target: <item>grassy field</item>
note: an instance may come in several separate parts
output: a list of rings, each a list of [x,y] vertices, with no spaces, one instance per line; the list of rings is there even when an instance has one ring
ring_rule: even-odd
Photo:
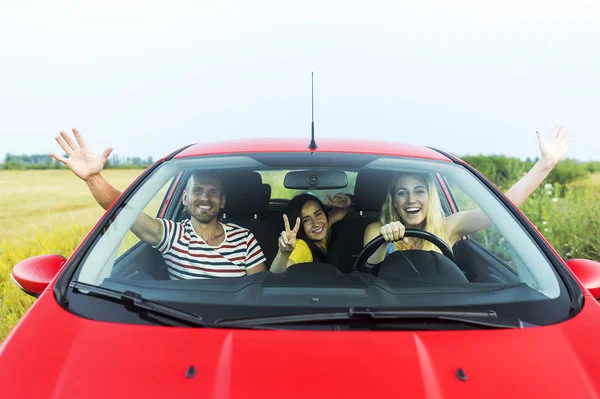
[[[62,170],[41,171],[0,171],[0,258],[0,341],[4,339],[10,330],[33,302],[33,298],[21,292],[10,279],[10,271],[15,264],[26,258],[43,254],[60,254],[67,258],[104,212],[95,202],[84,183],[68,171]],[[563,257],[582,257],[600,261],[600,238],[597,234],[600,230],[600,174],[595,174],[565,187],[560,186],[542,187],[522,206],[524,212],[547,238]],[[142,170],[108,170],[103,172],[109,181],[119,189],[123,189],[140,174]]]
[[[17,288],[10,278],[10,271],[15,264],[26,258],[43,254],[58,254],[68,257],[105,211],[93,199],[85,183],[66,170],[51,170],[35,171],[0,171],[0,188],[2,192],[0,196],[0,342],[4,338],[32,303],[34,299]],[[103,173],[114,186],[122,190],[143,171],[139,170],[108,170]]]
[[[581,258],[590,259],[600,262],[600,200],[600,174],[594,174],[564,186],[541,187],[520,207],[525,214],[559,253],[564,258]]]

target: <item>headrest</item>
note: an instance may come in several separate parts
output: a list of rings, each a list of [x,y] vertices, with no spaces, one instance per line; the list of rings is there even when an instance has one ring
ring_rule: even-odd
[[[226,193],[232,190],[236,190],[236,187],[243,185],[254,186],[258,186],[262,184],[262,180],[261,176],[258,172],[246,171],[234,171],[236,172],[222,173],[221,175],[223,180],[224,186]]]
[[[267,211],[271,194],[271,189],[270,185],[262,183],[262,179],[259,173],[255,172],[237,172],[228,174],[223,180],[226,194],[226,203],[223,212],[228,213],[258,214]]]
[[[354,194],[354,206],[356,210],[366,212],[379,212],[386,198],[387,192],[392,176],[391,172],[376,170],[365,170],[358,173],[356,180]]]

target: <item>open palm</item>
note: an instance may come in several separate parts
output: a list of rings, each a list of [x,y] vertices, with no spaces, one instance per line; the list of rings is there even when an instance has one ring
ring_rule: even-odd
[[[65,158],[55,153],[50,154],[53,158],[69,167],[73,173],[82,179],[85,180],[94,175],[98,174],[103,168],[108,158],[112,151],[112,148],[108,148],[100,155],[93,154],[86,145],[80,132],[76,129],[72,129],[76,142],[66,132],[61,131],[59,136],[56,136],[56,141],[65,152],[69,158]]]
[[[566,154],[572,143],[568,138],[569,134],[568,132],[564,133],[562,126],[557,126],[553,131],[549,139],[547,140],[538,132],[537,132],[541,155],[542,158],[548,160],[554,165],[560,161]]]
[[[333,197],[329,194],[327,195],[328,201],[328,205],[330,205],[334,207],[345,209],[347,209],[352,205],[352,201],[350,197],[344,193],[338,193]]]

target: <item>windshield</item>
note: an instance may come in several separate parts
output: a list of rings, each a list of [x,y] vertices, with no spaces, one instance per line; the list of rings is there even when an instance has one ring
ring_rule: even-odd
[[[490,310],[504,317],[521,319],[536,325],[551,323],[566,318],[570,298],[552,265],[522,225],[494,194],[464,167],[452,163],[410,158],[357,154],[299,153],[271,153],[177,159],[163,163],[136,186],[127,191],[115,215],[95,238],[72,280],[121,292],[132,291],[144,298],[200,315],[209,321],[355,308],[432,310],[453,309]],[[382,227],[399,222],[409,229],[405,240],[388,242],[379,236]],[[282,244],[280,238],[297,227],[295,242]],[[157,233],[141,231],[144,222],[157,227]]]

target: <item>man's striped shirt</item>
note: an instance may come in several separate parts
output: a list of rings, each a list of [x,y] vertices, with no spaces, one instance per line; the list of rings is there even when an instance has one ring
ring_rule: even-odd
[[[219,246],[210,246],[196,233],[190,219],[179,222],[163,219],[159,219],[163,224],[163,235],[161,241],[156,247],[161,253],[167,265],[169,273],[171,279],[203,279],[215,277],[238,277],[245,276],[248,270],[264,262],[265,258],[261,249],[254,235],[248,230],[232,223],[222,224],[225,234],[225,238]]]

